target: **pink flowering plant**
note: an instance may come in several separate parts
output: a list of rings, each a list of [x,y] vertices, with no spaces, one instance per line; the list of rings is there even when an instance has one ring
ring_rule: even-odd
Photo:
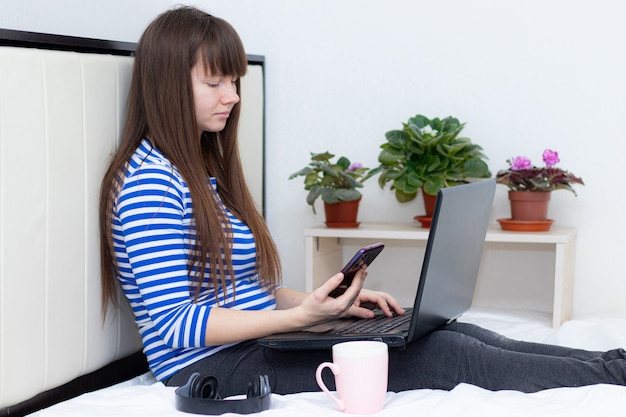
[[[546,167],[538,167],[534,166],[528,157],[518,156],[508,160],[509,168],[498,172],[496,176],[497,183],[505,185],[513,191],[547,192],[562,189],[568,190],[577,195],[572,184],[579,184],[584,185],[583,180],[571,173],[555,166],[560,160],[556,151],[546,149],[542,156]]]
[[[318,197],[321,197],[324,202],[331,204],[343,201],[352,201],[361,198],[361,193],[357,188],[363,187],[363,182],[369,177],[365,176],[370,169],[357,162],[351,162],[347,157],[343,156],[339,157],[335,163],[330,160],[336,156],[328,152],[322,153],[311,153],[311,160],[306,167],[290,175],[289,180],[299,176],[304,176],[304,188],[309,192],[307,196],[307,203],[312,206],[313,212],[316,213],[314,204]]]

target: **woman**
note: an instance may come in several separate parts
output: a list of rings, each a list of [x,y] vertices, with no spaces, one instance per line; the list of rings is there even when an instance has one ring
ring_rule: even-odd
[[[373,312],[361,305],[374,303],[388,315],[405,312],[391,295],[361,288],[367,272],[360,271],[346,292],[336,299],[327,295],[341,283],[342,275],[338,273],[309,295],[280,286],[281,270],[276,247],[245,183],[238,153],[239,78],[245,74],[247,63],[242,43],[234,29],[225,21],[187,6],[166,12],[149,25],[138,44],[122,143],[114,156],[102,184],[100,209],[103,294],[104,310],[114,300],[118,281],[132,306],[149,365],[157,379],[174,386],[184,384],[193,371],[217,376],[223,396],[238,394],[254,374],[269,374],[273,391],[282,394],[319,389],[313,375],[318,364],[330,359],[330,351],[280,352],[259,347],[253,340],[274,333],[296,330],[341,316],[373,317]],[[389,389],[395,391],[418,388],[450,389],[462,381],[491,389],[514,389],[528,392],[554,387],[604,383],[625,384],[626,364],[624,351],[590,352],[514,341],[469,324],[453,323],[412,344],[406,351],[391,351]]]

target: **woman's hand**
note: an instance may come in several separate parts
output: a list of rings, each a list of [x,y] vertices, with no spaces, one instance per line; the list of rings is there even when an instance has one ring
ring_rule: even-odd
[[[375,315],[370,306],[373,305],[381,309],[385,315],[389,317],[393,315],[394,312],[400,315],[405,314],[405,310],[401,306],[392,296],[384,292],[362,289],[359,294],[353,305],[349,311],[349,315],[356,317],[367,318],[371,318]]]
[[[329,293],[339,286],[343,278],[343,274],[338,273],[321,286],[304,298],[299,307],[305,315],[305,322],[311,320],[311,324],[315,324],[341,317],[350,316],[364,318],[371,318],[375,315],[370,306],[375,306],[382,310],[385,315],[389,317],[395,313],[401,315],[406,312],[394,297],[384,292],[368,290],[361,288],[368,272],[361,270],[356,274],[352,283],[342,295],[336,298],[330,297]]]
[[[351,284],[341,296],[335,298],[328,295],[339,286],[345,276],[341,273],[337,273],[322,285],[306,296],[298,307],[305,318],[312,325],[349,315],[349,311],[357,301],[362,288],[363,283],[368,273],[364,270],[359,270],[356,274]]]

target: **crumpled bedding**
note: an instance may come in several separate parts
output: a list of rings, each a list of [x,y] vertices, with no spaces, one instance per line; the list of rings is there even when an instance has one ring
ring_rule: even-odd
[[[384,409],[374,416],[464,417],[566,416],[626,416],[626,387],[607,385],[552,389],[530,394],[511,391],[489,391],[467,384],[461,384],[450,391],[421,389],[397,393],[388,392]],[[587,349],[602,350],[626,346],[626,318],[612,317],[573,320],[565,323],[558,329],[552,329],[549,325],[549,320],[539,314],[526,312],[504,313],[484,310],[468,312],[461,320],[478,324],[513,338],[532,341],[552,343]],[[150,372],[123,383],[78,397],[37,412],[30,415],[41,417],[105,416],[130,417],[140,416],[163,417],[190,415],[175,409],[174,389],[156,381]],[[311,417],[340,416],[345,414],[337,410],[333,401],[321,392],[286,395],[273,394],[271,409],[256,415],[268,417],[293,416]]]

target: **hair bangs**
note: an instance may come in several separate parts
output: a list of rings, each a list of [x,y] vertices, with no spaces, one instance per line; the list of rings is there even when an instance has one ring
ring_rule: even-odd
[[[245,75],[247,71],[247,59],[243,45],[238,35],[232,27],[226,22],[218,18],[212,17],[208,30],[203,42],[199,46],[196,56],[196,62],[201,64],[213,74],[226,76],[241,77]]]

